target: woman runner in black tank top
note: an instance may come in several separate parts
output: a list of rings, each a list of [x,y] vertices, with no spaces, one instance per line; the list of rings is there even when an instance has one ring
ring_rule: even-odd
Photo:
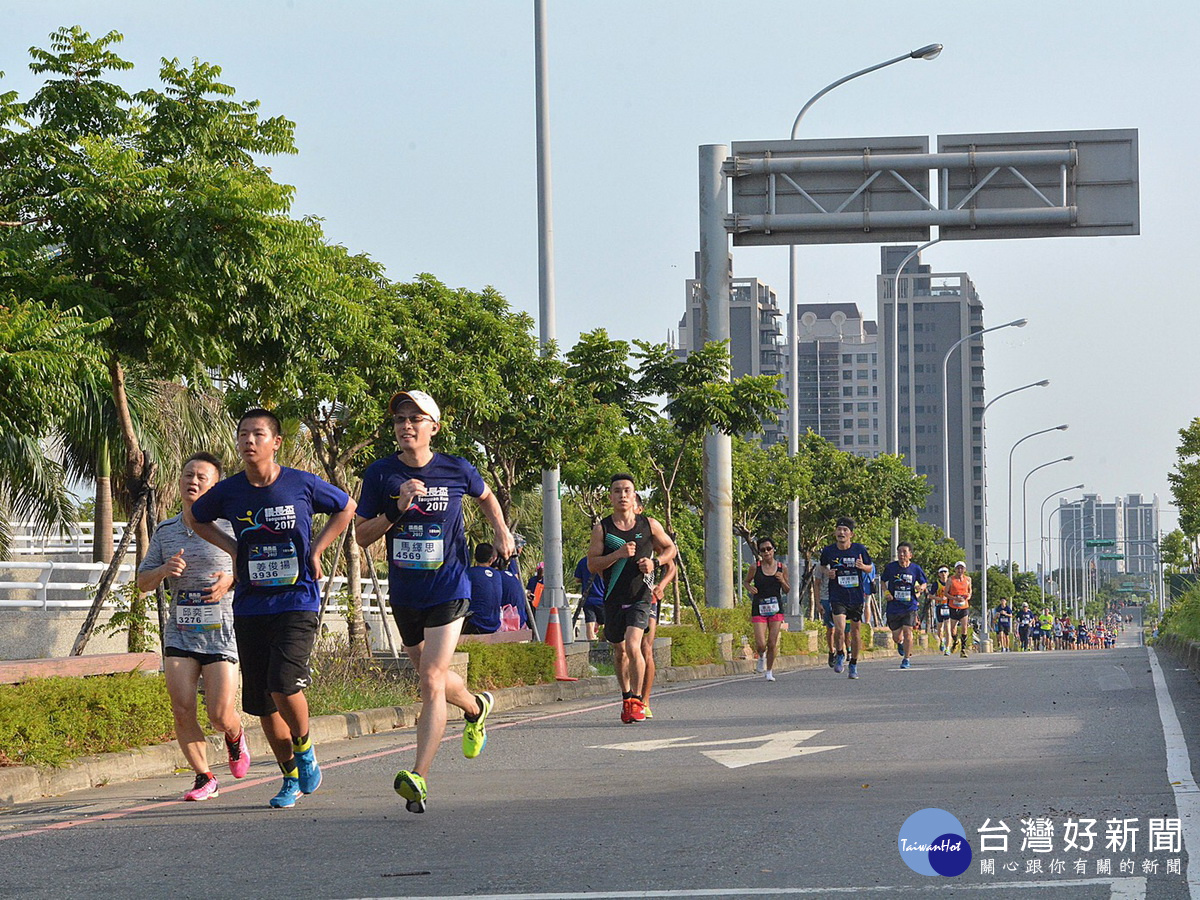
[[[790,591],[785,565],[775,559],[775,543],[766,537],[758,542],[759,560],[749,571],[746,580],[746,586],[752,597],[751,619],[754,628],[757,657],[756,672],[765,673],[766,681],[774,681],[773,666],[778,652],[779,636],[784,617],[782,606],[782,595]]]

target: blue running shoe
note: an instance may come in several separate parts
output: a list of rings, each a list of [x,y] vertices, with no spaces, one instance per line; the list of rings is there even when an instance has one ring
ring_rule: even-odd
[[[294,806],[299,798],[303,795],[298,778],[284,776],[282,788],[270,801],[270,806],[274,808],[290,808]]]
[[[311,794],[319,788],[322,780],[322,773],[315,757],[315,748],[311,746],[306,750],[294,753],[298,774],[298,781],[301,791],[306,794]]]
[[[902,644],[897,644],[896,648],[898,654],[902,657],[904,656],[904,652]]]
[[[852,663],[849,666],[849,679],[858,679],[859,677],[856,664]]]
[[[911,663],[909,659],[905,658],[902,662],[900,666],[901,669],[907,669],[911,668]]]
[[[844,671],[844,663],[845,657],[844,653],[838,653],[835,658],[834,670],[838,675]]]

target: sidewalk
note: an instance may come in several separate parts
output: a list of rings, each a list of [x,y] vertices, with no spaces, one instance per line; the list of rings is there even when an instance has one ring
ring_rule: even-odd
[[[165,744],[81,758],[61,768],[0,767],[0,808],[85,789],[169,774],[188,767],[175,741]],[[319,744],[414,727],[420,710],[420,703],[399,707],[389,707],[312,718],[310,732],[315,743]],[[597,676],[576,681],[494,689],[497,711],[603,696],[619,700],[616,676]],[[754,660],[735,660],[722,663],[697,666],[659,667],[657,681],[666,684],[754,674]],[[269,758],[272,754],[259,725],[247,717],[245,731],[253,758]],[[788,671],[826,665],[825,655],[815,656],[779,656],[775,671]],[[224,760],[225,754],[221,735],[209,736],[210,759]],[[459,710],[450,707],[448,717],[451,722],[462,717]]]

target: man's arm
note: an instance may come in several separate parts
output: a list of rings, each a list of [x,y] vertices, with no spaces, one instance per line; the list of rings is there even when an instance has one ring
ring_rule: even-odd
[[[353,498],[347,498],[347,502],[344,508],[338,512],[331,514],[325,525],[312,543],[310,549],[310,561],[314,577],[318,580],[324,576],[321,564],[321,556],[337,537],[345,531],[353,518],[357,505]]]
[[[587,557],[589,571],[600,576],[619,559],[632,558],[636,553],[636,542],[628,542],[618,549],[604,555],[604,531],[598,522],[593,529]]]
[[[491,526],[493,534],[493,545],[499,558],[507,559],[515,554],[515,543],[504,519],[501,507],[494,494],[486,485],[483,494],[476,499],[479,508]]]

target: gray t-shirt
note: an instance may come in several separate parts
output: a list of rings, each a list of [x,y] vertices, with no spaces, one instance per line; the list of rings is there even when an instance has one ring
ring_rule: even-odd
[[[187,566],[181,576],[164,582],[170,598],[170,612],[164,644],[169,647],[207,654],[216,654],[237,659],[232,607],[233,591],[231,587],[217,604],[205,604],[199,594],[212,584],[214,572],[232,573],[232,559],[227,553],[206,541],[185,525],[179,514],[160,523],[154,532],[148,550],[138,570],[143,573],[161,566],[182,548]],[[232,537],[233,532],[228,522],[219,519],[214,525]]]

